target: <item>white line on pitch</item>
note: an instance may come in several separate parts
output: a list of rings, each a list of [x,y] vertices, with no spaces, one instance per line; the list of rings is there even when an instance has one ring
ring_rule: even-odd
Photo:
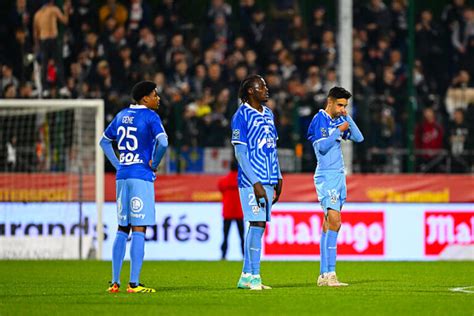
[[[463,287],[451,288],[450,291],[455,292],[469,293],[471,293],[469,294],[474,293],[474,288],[474,286],[466,286],[468,287]],[[467,290],[469,289],[473,289],[473,290]]]

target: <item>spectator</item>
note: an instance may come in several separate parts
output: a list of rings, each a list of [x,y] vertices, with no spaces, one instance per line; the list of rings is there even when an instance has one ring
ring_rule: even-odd
[[[106,21],[110,16],[116,21],[118,26],[124,26],[128,18],[128,13],[127,8],[116,0],[107,0],[105,4],[100,7],[99,12],[99,22],[101,27],[104,27]]]
[[[17,89],[15,85],[10,83],[4,86],[2,92],[2,97],[5,99],[15,99],[17,96]]]
[[[439,158],[440,156],[440,152],[443,148],[444,129],[436,120],[435,111],[431,108],[425,108],[423,111],[423,121],[416,126],[415,135],[415,139],[416,149],[422,151],[418,156],[419,162],[419,170],[423,172],[437,172],[441,171]]]
[[[464,11],[462,20],[454,23],[452,28],[451,41],[456,53],[454,56],[456,62],[460,61],[460,62],[464,61],[468,43],[469,38],[474,36],[474,10],[468,7]]]
[[[321,35],[326,31],[330,29],[330,25],[326,22],[326,10],[324,6],[317,6],[313,11],[312,18],[312,22],[309,28],[309,35],[312,43],[318,47],[321,45],[322,39]]]
[[[2,75],[0,81],[0,90],[3,92],[8,85],[12,85],[15,89],[19,87],[19,82],[17,78],[13,75],[13,71],[11,65],[5,63],[2,67]]]
[[[46,4],[41,7],[35,14],[34,19],[34,35],[36,51],[40,54],[41,62],[41,82],[43,90],[43,96],[49,96],[51,87],[50,83],[47,79],[48,73],[48,66],[51,65],[56,68],[57,76],[57,85],[61,88],[60,93],[66,96],[70,93],[65,86],[65,82],[63,70],[63,61],[61,57],[61,52],[58,46],[58,29],[57,22],[58,20],[67,26],[69,19],[69,14],[71,10],[71,3],[68,1],[64,2],[63,10],[63,14],[58,7],[54,5],[54,0],[47,0]]]
[[[151,8],[146,1],[140,0],[130,0],[130,3],[128,11],[129,12],[128,25],[128,31],[135,32],[142,28],[146,26],[151,26],[152,16]]]
[[[233,159],[231,163],[230,171],[226,176],[221,178],[218,183],[218,188],[222,195],[222,205],[223,227],[224,237],[221,249],[222,254],[220,259],[225,260],[226,258],[228,246],[228,236],[231,224],[234,220],[237,225],[241,243],[240,245],[242,256],[244,253],[244,230],[243,215],[241,207],[237,182],[237,163]]]
[[[463,18],[463,13],[465,9],[466,5],[465,4],[465,0],[452,0],[450,4],[448,4],[444,7],[441,15],[441,19],[446,26],[449,31],[452,31],[454,24],[461,22]]]
[[[214,22],[217,17],[220,16],[224,18],[228,23],[232,14],[232,7],[227,3],[223,0],[211,0],[211,3],[209,8],[207,11],[207,15],[208,23],[210,23]]]
[[[462,173],[469,172],[470,167],[469,160],[469,156],[465,154],[468,149],[468,140],[470,137],[469,128],[465,121],[465,112],[461,109],[456,109],[454,113],[454,117],[449,126],[448,135],[448,142],[450,147],[450,151],[452,159],[451,168],[450,172]]]
[[[276,34],[279,34],[279,38],[286,44],[288,44],[289,37],[287,31],[294,16],[299,14],[299,10],[298,1],[294,0],[276,0],[271,2],[270,12],[275,25]]]

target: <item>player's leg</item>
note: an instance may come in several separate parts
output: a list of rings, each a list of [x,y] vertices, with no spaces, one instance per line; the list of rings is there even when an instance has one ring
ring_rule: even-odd
[[[271,221],[271,201],[273,200],[274,190],[273,186],[264,186],[269,203],[262,207],[260,207],[258,212],[254,215],[253,220],[250,221],[249,234],[249,250],[250,263],[252,271],[252,278],[250,284],[250,289],[254,290],[271,289],[271,287],[263,285],[261,276],[260,275],[261,257],[261,253],[263,237],[267,222]]]
[[[126,249],[126,245],[130,229],[128,211],[127,194],[127,188],[125,184],[125,180],[117,180],[116,183],[117,215],[118,223],[118,229],[115,238],[112,251],[112,280],[108,290],[109,292],[114,293],[119,292],[120,282],[120,275],[124,257]]]
[[[266,225],[266,221],[254,221],[250,222],[249,231],[249,239],[248,250],[252,274],[250,285],[251,290],[262,290],[262,285],[260,273],[262,240]]]
[[[250,229],[248,229],[245,237],[244,244],[244,253],[242,270],[241,275],[238,282],[237,287],[241,289],[250,289],[251,271],[249,252],[249,240]],[[255,196],[253,190],[250,186],[249,188],[239,188],[239,194],[245,221],[248,221],[248,217],[252,215],[252,206],[256,205],[255,200]]]
[[[146,287],[140,283],[140,275],[144,257],[145,235],[147,226],[155,225],[154,187],[152,182],[136,179],[126,179],[129,190],[130,221],[132,228],[132,234],[130,252],[130,258],[131,262],[130,271],[130,281],[126,292],[133,293],[152,293],[157,291],[155,289]]]
[[[328,204],[327,219],[328,223],[327,240],[328,270],[328,286],[345,286],[349,285],[338,281],[336,274],[337,243],[338,232],[341,226],[341,210],[346,197],[345,178],[343,175],[336,175],[332,184],[332,189],[328,192],[331,192],[330,197],[330,207]]]
[[[221,253],[222,251],[221,259],[224,260],[226,259],[226,255],[228,246],[228,236],[230,228],[230,226],[232,222],[232,220],[228,219],[224,219],[223,224],[223,242],[221,246]]]
[[[327,206],[328,200],[326,183],[325,175],[315,175],[314,179],[314,183],[316,190],[317,195],[322,207],[324,214],[323,222],[322,226],[320,244],[320,273],[317,280],[317,286],[327,286],[328,259],[327,252],[327,234],[328,230],[327,211]]]
[[[328,261],[327,250],[327,233],[329,228],[328,227],[328,222],[326,218],[326,214],[324,214],[324,217],[322,227],[320,243],[320,273],[318,277],[317,284],[319,286],[326,286],[327,284]]]

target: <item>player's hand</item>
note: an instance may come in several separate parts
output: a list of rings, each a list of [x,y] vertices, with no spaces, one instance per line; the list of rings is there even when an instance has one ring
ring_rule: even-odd
[[[272,202],[272,205],[276,203],[279,199],[282,189],[282,179],[279,179],[277,185],[275,187],[275,196]]]
[[[152,164],[152,160],[149,160],[149,165],[150,167],[153,171],[154,172],[158,171],[155,169],[153,169]]]
[[[261,183],[262,182],[258,182],[253,185],[255,197],[259,207],[266,207],[267,204],[268,206],[268,200],[265,189]]]
[[[342,124],[338,126],[338,129],[342,132],[344,132],[349,129],[349,124],[347,121]]]

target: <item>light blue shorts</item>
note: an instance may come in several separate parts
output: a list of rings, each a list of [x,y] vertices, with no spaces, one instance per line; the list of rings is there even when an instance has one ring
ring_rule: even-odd
[[[239,188],[240,199],[245,221],[262,221],[269,222],[271,219],[271,214],[272,202],[274,195],[274,187],[269,185],[264,185],[268,200],[268,203],[264,209],[259,207],[255,196],[253,187]]]
[[[155,224],[155,198],[153,182],[137,179],[121,179],[116,181],[117,207],[118,225],[123,226],[149,226]]]
[[[318,174],[314,176],[314,181],[319,202],[320,202],[325,214],[327,214],[327,209],[332,209],[337,211],[341,211],[346,199],[347,194],[345,174],[338,172],[332,172],[330,173]]]

